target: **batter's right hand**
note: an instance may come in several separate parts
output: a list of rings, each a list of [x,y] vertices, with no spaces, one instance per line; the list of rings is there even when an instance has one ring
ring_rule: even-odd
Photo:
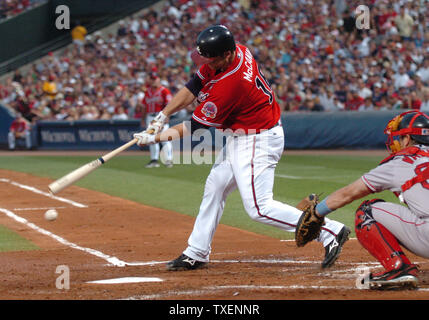
[[[137,145],[142,146],[155,143],[155,135],[147,133],[147,131],[146,130],[141,132],[133,134],[133,138],[138,139],[137,144]]]

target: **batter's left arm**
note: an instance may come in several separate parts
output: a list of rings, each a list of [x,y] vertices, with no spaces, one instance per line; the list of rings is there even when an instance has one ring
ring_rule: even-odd
[[[178,91],[176,95],[173,96],[171,100],[162,111],[163,114],[167,117],[168,117],[186,107],[194,101],[195,97],[193,93],[186,87],[184,87]]]

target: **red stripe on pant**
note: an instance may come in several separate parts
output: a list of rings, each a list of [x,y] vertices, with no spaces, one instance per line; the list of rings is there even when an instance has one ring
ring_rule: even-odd
[[[251,181],[254,204],[257,210],[258,215],[267,219],[283,224],[296,228],[296,225],[287,222],[272,218],[266,215],[261,214],[259,206],[257,202],[254,180],[254,162],[256,143],[256,136],[254,136],[253,143],[252,151],[251,166]],[[335,233],[328,229],[322,227],[322,230],[326,231],[330,233],[335,236],[337,236]]]

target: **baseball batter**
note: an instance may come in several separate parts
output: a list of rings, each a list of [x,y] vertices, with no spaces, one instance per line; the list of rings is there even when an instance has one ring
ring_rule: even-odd
[[[161,79],[157,74],[152,72],[149,76],[149,84],[145,93],[145,95],[142,101],[144,113],[142,117],[145,121],[146,124],[151,123],[159,112],[169,103],[172,97],[170,90],[161,84]],[[145,167],[147,168],[159,167],[160,145],[161,144],[158,143],[149,145],[151,160]],[[169,140],[162,143],[165,154],[165,165],[168,167],[172,167],[173,163],[172,144]],[[169,128],[169,124],[165,123],[163,130],[167,130]]]
[[[421,112],[410,111],[397,116],[388,123],[385,132],[388,136],[387,145],[392,154],[376,167],[351,184],[334,192],[316,206],[316,214],[323,216],[353,201],[373,193],[377,193],[385,190],[391,190],[405,205],[386,202],[380,199],[365,200],[356,211],[355,228],[357,237],[362,246],[380,262],[385,269],[378,273],[371,273],[368,280],[370,288],[376,289],[417,287],[418,283],[418,270],[416,265],[411,263],[401,248],[401,244],[405,248],[419,256],[429,259],[429,117]]]
[[[189,270],[203,267],[208,263],[212,240],[222,215],[227,197],[235,189],[239,190],[245,210],[253,220],[291,232],[295,231],[296,224],[302,212],[296,208],[273,199],[273,186],[275,169],[284,149],[284,132],[280,120],[281,112],[273,92],[248,48],[235,42],[232,33],[223,25],[214,25],[202,31],[197,38],[198,61],[203,63],[196,73],[149,126],[147,130],[134,135],[142,145],[170,139],[178,134],[182,137],[197,130],[212,127],[231,131],[223,150],[219,155],[206,181],[203,198],[193,230],[188,240],[188,246],[178,258],[169,262],[167,266],[167,270]],[[319,238],[325,249],[325,257],[322,263],[323,268],[331,266],[339,256],[342,247],[351,231],[341,223],[327,219]],[[179,124],[160,134],[152,135],[162,128],[164,119],[190,104],[196,97],[199,104],[193,113],[190,126]]]

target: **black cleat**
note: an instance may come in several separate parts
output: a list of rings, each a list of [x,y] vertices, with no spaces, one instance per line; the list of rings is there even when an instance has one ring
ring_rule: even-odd
[[[205,267],[208,263],[196,260],[195,260],[189,257],[184,254],[182,254],[176,259],[171,261],[166,264],[167,268],[167,270],[173,271],[192,270],[193,270]]]
[[[321,265],[323,269],[324,268],[328,268],[332,266],[340,255],[342,248],[344,244],[348,239],[348,237],[351,232],[351,231],[348,227],[344,226],[340,231],[336,237],[325,247],[325,257]]]
[[[418,272],[417,266],[413,264],[403,264],[400,268],[389,271],[380,272],[375,274],[371,273],[368,280],[370,289],[380,290],[391,289],[412,289],[417,288],[418,282],[417,274]]]

